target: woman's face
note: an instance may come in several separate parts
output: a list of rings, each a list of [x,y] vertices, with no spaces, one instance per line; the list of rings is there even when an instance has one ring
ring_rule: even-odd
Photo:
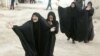
[[[32,20],[33,18],[33,22],[38,22],[39,19],[38,18],[36,15],[33,15]]]
[[[91,8],[92,7],[91,4],[87,4],[87,6]]]
[[[75,6],[75,4],[71,4],[71,7],[74,8]]]
[[[51,21],[53,21],[53,16],[51,14],[49,17],[50,22]]]

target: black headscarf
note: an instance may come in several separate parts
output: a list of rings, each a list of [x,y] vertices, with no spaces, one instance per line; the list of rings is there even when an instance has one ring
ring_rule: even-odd
[[[53,17],[53,22],[57,21],[56,20],[56,17],[54,12],[50,11],[48,14],[47,19],[48,22],[49,20],[49,16],[52,15]]]
[[[74,2],[72,2],[70,6],[72,9],[71,5],[74,4],[75,5],[74,9],[75,7],[76,9],[76,3]]]
[[[52,23],[54,24],[50,25],[51,29],[53,27],[57,28],[56,29],[54,33],[58,33],[59,25],[58,21],[56,19],[55,13],[51,11],[49,13],[48,12],[47,21],[50,21],[49,16],[52,15],[53,16],[53,20]]]
[[[42,18],[44,18],[38,13],[36,12],[32,14],[31,21],[32,19],[32,18],[34,15],[38,17],[39,19]]]
[[[90,4],[92,8],[92,2],[91,1],[87,3]]]

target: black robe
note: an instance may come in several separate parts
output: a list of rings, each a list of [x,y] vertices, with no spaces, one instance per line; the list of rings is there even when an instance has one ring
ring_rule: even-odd
[[[69,31],[65,29],[64,24],[65,21],[64,20],[66,17],[66,9],[63,8],[59,6],[58,9],[59,17],[60,25],[60,29],[62,33],[65,33],[67,31]],[[69,28],[68,26],[67,28]]]
[[[50,35],[48,48],[50,51],[48,53],[50,54],[47,56],[53,56],[54,49],[56,38],[56,34],[58,33],[59,27],[58,21],[56,21],[52,23],[54,24],[49,26],[51,27],[49,28],[55,27],[55,31],[53,32],[49,31],[49,35]],[[47,22],[48,22],[48,21],[47,20]]]
[[[77,15],[77,11],[78,11],[76,7],[74,8],[69,7],[65,8],[63,8],[59,6],[58,9],[59,16],[60,20],[60,28],[62,33],[65,33],[68,38],[71,38],[75,40],[76,38],[75,31],[76,33],[76,25]]]
[[[14,26],[13,29],[14,31],[18,36],[20,40],[25,51],[25,55],[28,56],[47,56],[48,49],[47,51],[48,47],[48,45],[49,41],[48,43],[49,39],[49,35],[48,37],[49,33],[49,27],[46,21],[46,20],[41,17],[39,19],[38,26],[35,26],[37,25],[33,23],[32,20],[31,20],[27,22],[21,26]],[[38,35],[35,35],[36,34]]]
[[[88,14],[85,10],[78,10],[77,8],[73,10],[69,7],[65,8],[63,8],[59,6],[58,9],[59,16],[60,20],[60,24],[61,32],[65,33],[69,39],[71,37],[73,39],[79,41],[87,41],[88,36],[89,34],[89,30],[88,32],[89,27]]]
[[[76,28],[77,26],[76,32],[76,36],[78,39],[78,41],[86,41],[88,37],[88,15],[86,11],[84,10],[82,10],[78,12],[77,19],[77,24]]]
[[[92,8],[92,9],[87,11],[86,9],[86,11],[88,14],[88,41],[89,41],[93,40],[94,36],[94,29],[92,17],[94,13],[94,8]]]

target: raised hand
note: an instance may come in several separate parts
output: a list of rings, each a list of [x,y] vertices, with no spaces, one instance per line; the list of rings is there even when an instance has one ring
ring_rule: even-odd
[[[8,22],[7,24],[7,28],[10,29],[14,28],[13,27],[13,22]]]

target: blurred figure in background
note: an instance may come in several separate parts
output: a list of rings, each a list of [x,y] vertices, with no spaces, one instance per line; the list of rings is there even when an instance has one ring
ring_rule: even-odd
[[[34,0],[30,0],[30,3],[36,3],[36,1]]]
[[[52,11],[52,9],[51,0],[49,0],[48,3],[46,10],[50,9],[48,8],[50,7]]]
[[[88,42],[93,40],[94,36],[94,29],[92,17],[94,13],[94,8],[92,6],[92,2],[88,2],[87,7],[86,5],[85,10],[88,14],[88,37],[85,42],[87,43]]]
[[[15,0],[11,0],[10,10],[14,10],[14,4]]]
[[[83,3],[84,0],[74,0],[74,2],[75,2],[78,9],[81,10],[82,10],[83,6],[84,6]]]
[[[69,7],[63,8],[60,6],[59,5],[58,10],[60,21],[60,25],[61,29],[60,27],[62,33],[63,33],[68,37],[68,41],[71,37],[73,45],[75,42],[75,40],[77,40],[76,36],[76,32],[77,28],[76,29],[77,21],[77,12],[78,14],[77,8],[75,2],[72,2],[72,3]]]

